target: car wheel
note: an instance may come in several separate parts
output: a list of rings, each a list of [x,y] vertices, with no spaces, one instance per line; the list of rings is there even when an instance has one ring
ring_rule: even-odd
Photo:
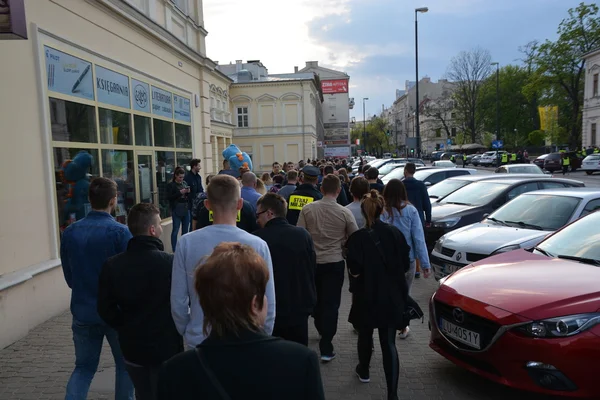
[[[592,175],[593,173],[593,171],[586,171],[587,176],[588,175]]]

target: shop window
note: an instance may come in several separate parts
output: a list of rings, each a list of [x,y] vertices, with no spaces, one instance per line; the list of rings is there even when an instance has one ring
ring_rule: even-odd
[[[128,212],[136,204],[135,195],[135,190],[133,152],[132,150],[102,150],[102,163],[103,177],[114,180],[117,184],[118,188],[118,194],[117,205],[114,211],[115,217],[119,222],[125,224]]]
[[[91,209],[88,198],[88,193],[89,181],[94,178],[99,176],[99,165],[98,150],[56,147],[53,149],[54,155],[54,164],[58,217],[59,225],[61,232],[69,225],[77,220],[84,218]],[[81,157],[73,161],[80,152],[87,153],[92,157]],[[81,159],[78,167],[77,162]]]
[[[106,144],[114,144],[131,145],[132,141],[130,125],[131,125],[131,114],[100,108],[99,109],[99,119],[101,143]]]
[[[172,122],[156,119],[153,120],[154,134],[154,142],[155,146],[160,147],[174,147],[173,123]]]
[[[181,166],[182,167],[188,171],[189,169],[189,165],[192,159],[192,153],[184,152],[177,152],[176,154],[177,166]]]
[[[150,118],[137,115],[134,115],[135,141],[136,146],[152,146],[151,127],[151,120]]]
[[[95,119],[95,110],[93,106],[86,105],[58,99],[50,98],[50,109],[52,141],[91,143],[97,143],[97,139]]]
[[[187,125],[175,124],[175,128],[176,146],[178,148],[192,148],[192,144],[191,127]]]
[[[175,153],[170,151],[157,151],[155,154],[156,164],[157,162],[156,171],[156,180],[158,192],[158,205],[161,218],[166,218],[171,216],[171,211],[168,199],[167,187],[168,183],[172,181],[174,169],[175,169]]]

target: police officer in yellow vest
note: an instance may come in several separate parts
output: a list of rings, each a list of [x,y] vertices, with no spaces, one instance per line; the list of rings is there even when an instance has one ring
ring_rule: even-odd
[[[290,195],[288,205],[288,211],[286,217],[289,223],[296,226],[300,212],[305,205],[313,202],[314,201],[321,200],[323,196],[316,188],[320,172],[318,168],[311,165],[306,165],[301,171],[303,177],[302,182],[292,194]]]
[[[503,165],[508,163],[508,153],[502,153],[502,163]]]
[[[567,154],[563,154],[562,163],[562,172],[564,176],[568,171],[570,164],[570,159],[568,155]]]
[[[511,162],[512,164],[516,163],[517,159],[517,155],[516,153],[512,153],[511,156]]]
[[[600,153],[600,149],[596,147],[595,146],[593,153],[596,154]]]
[[[465,154],[462,155],[463,164],[463,168],[466,168],[467,160],[467,155]]]

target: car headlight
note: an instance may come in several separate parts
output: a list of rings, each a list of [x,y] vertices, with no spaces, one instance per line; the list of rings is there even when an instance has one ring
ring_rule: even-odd
[[[502,247],[494,251],[491,255],[495,255],[508,252],[519,249],[521,248],[519,244],[514,244],[516,245],[511,245]]]
[[[441,253],[444,240],[445,240],[445,235],[444,235],[438,239],[435,243],[434,247],[434,251]]]
[[[600,323],[600,313],[588,313],[549,319],[540,321],[536,321],[526,325],[516,328],[516,329],[530,337],[541,338],[559,338],[572,336],[587,330]]]
[[[450,218],[442,219],[435,221],[432,222],[432,226],[435,228],[451,228],[457,225],[461,218],[462,217],[453,217],[455,218]]]

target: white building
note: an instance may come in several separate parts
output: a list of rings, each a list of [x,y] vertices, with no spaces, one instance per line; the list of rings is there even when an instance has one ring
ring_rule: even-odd
[[[598,135],[598,127],[600,124],[600,92],[599,85],[600,63],[600,47],[584,56],[586,66],[585,73],[584,102],[582,124],[583,122],[582,133],[582,145],[585,149],[589,146],[599,146],[600,142]]]

